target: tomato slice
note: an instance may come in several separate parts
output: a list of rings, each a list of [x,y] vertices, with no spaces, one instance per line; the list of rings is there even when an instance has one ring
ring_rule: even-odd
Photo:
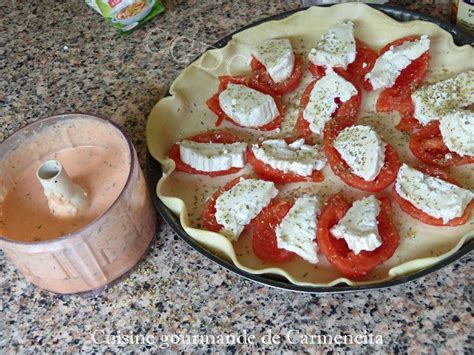
[[[247,160],[254,170],[257,175],[261,178],[265,180],[272,181],[276,183],[282,183],[305,182],[320,182],[324,180],[324,176],[321,171],[314,170],[312,174],[308,176],[304,176],[296,174],[292,172],[288,172],[286,173],[280,170],[276,169],[256,158],[251,148],[247,149]]]
[[[225,90],[227,87],[229,83],[247,85],[249,81],[249,78],[245,76],[236,76],[226,75],[224,76],[219,76],[219,85],[218,89],[219,93]]]
[[[402,70],[399,76],[395,82],[394,86],[403,87],[410,87],[412,90],[415,89],[421,85],[427,73],[431,59],[429,52],[427,51],[422,55],[411,63],[406,68]],[[388,44],[381,49],[380,54],[381,55],[388,51],[392,46],[396,47],[401,45],[406,42],[412,42],[420,39],[416,36],[408,36],[396,40]]]
[[[377,51],[371,48],[365,43],[357,39],[356,40],[356,49],[357,53],[356,56],[355,61],[348,66],[347,71],[357,80],[359,84],[363,86],[365,83],[365,75],[372,70],[378,55]]]
[[[422,83],[427,73],[431,59],[429,52],[425,52],[424,54],[415,60],[407,67],[403,70],[392,87],[383,89],[379,95],[376,105],[377,112],[389,112],[396,111],[400,113],[401,119],[396,128],[404,132],[411,133],[423,126],[414,117],[414,106],[411,99],[411,95]],[[389,50],[391,46],[399,46],[405,42],[419,39],[413,36],[409,36],[394,41],[388,44],[380,50],[380,55]],[[367,80],[365,86],[369,90],[373,89]]]
[[[340,72],[339,75],[354,85],[357,90],[357,94],[353,96],[346,102],[342,102],[338,99],[335,101],[338,102],[339,106],[332,116],[331,121],[335,121],[341,126],[346,127],[355,124],[359,113],[362,100],[362,92],[359,85],[355,81],[349,73],[345,72]],[[311,136],[312,133],[309,122],[304,119],[303,114],[304,110],[308,104],[310,99],[311,93],[316,83],[320,78],[318,78],[310,83],[306,88],[300,100],[300,108],[297,120],[296,121],[294,129],[295,133],[298,137],[306,137]]]
[[[355,61],[348,65],[346,70],[339,68],[334,68],[335,71],[340,75],[345,72],[352,76],[358,84],[362,86],[366,84],[365,80],[365,76],[373,67],[378,56],[377,50],[376,51],[360,40],[356,39],[356,56]],[[325,66],[320,66],[310,63],[309,70],[315,78],[319,78],[325,75]]]
[[[252,70],[254,73],[256,80],[264,84],[270,88],[275,95],[282,95],[290,92],[295,90],[301,82],[303,74],[303,64],[302,57],[298,55],[295,55],[295,61],[292,73],[289,78],[282,82],[277,83],[273,81],[266,69],[264,65],[256,58],[252,55],[251,66]]]
[[[287,250],[278,248],[275,230],[276,228],[282,221],[293,205],[292,203],[284,201],[279,201],[275,200],[267,207],[254,219],[253,226],[252,246],[255,255],[262,260],[272,262],[282,262],[291,259],[295,254]]]
[[[375,192],[382,191],[395,180],[401,164],[396,151],[390,144],[386,143],[385,154],[385,162],[378,176],[373,181],[367,181],[360,177],[354,174],[348,164],[342,158],[337,150],[334,146],[334,141],[341,130],[341,127],[334,127],[333,123],[326,125],[324,143],[323,147],[332,170],[338,177],[348,185],[364,191]]]
[[[402,116],[399,122],[395,127],[402,132],[408,133],[411,134],[415,132],[419,129],[423,127],[421,123],[415,118],[412,116]]]
[[[392,87],[403,87],[408,88],[412,91],[421,85],[425,77],[428,70],[431,59],[429,52],[428,51],[410,63],[407,67],[403,69]],[[413,36],[408,36],[393,41],[384,46],[380,51],[378,57],[382,56],[385,52],[389,51],[391,47],[396,47],[401,45],[406,42],[412,42],[420,39],[419,37]],[[373,90],[370,81],[366,80],[366,84],[363,86],[368,90]]]
[[[208,172],[206,171],[201,171],[196,169],[182,161],[180,157],[180,149],[179,144],[174,144],[171,148],[169,153],[169,157],[175,161],[176,166],[176,170],[184,172],[191,174],[195,174],[213,176],[219,176],[231,174],[235,173],[241,170],[241,168],[234,167],[226,170]],[[203,133],[188,138],[186,139],[201,143],[220,143],[229,144],[241,141],[238,137],[231,133],[225,131],[217,130],[212,131]]]
[[[415,156],[426,164],[442,167],[447,167],[474,163],[474,156],[462,156],[455,152],[450,151],[443,141],[438,121],[430,123],[411,136],[409,145],[410,149]],[[446,159],[447,155],[451,156],[447,159]]]
[[[272,89],[266,85],[258,81],[254,78],[250,78],[243,76],[220,76],[219,79],[220,82],[217,94],[208,99],[206,103],[210,110],[216,114],[218,118],[215,124],[218,128],[225,119],[237,126],[241,126],[231,118],[221,109],[219,101],[219,94],[226,89],[229,83],[240,84],[248,86],[248,87],[272,96],[278,109],[279,115],[274,120],[263,126],[259,127],[249,127],[263,131],[268,131],[276,129],[280,127],[283,121],[285,112],[285,108],[282,102],[281,97],[274,94]]]
[[[305,120],[303,116],[303,112],[309,102],[310,98],[311,91],[313,90],[314,86],[318,79],[316,79],[309,84],[304,91],[302,96],[300,100],[300,108],[298,116],[295,125],[294,129],[297,136],[302,137],[306,137],[311,136],[312,132],[309,125],[308,121]]]
[[[436,226],[459,226],[465,224],[469,219],[472,210],[474,206],[474,201],[472,201],[467,205],[463,215],[450,220],[449,222],[445,224],[442,219],[433,217],[419,209],[399,195],[394,186],[393,191],[395,201],[398,203],[401,209],[412,217],[426,224]],[[415,168],[428,175],[441,179],[458,186],[461,186],[457,181],[443,170],[439,168],[431,166],[420,166]]]
[[[411,98],[412,91],[406,87],[394,87],[383,90],[379,95],[376,105],[376,112],[390,112],[395,111],[400,112],[401,118],[396,127],[399,130],[410,134],[423,127],[419,121],[414,116],[414,105]]]
[[[309,70],[312,74],[315,79],[319,79],[324,76],[326,71],[324,66],[320,66],[313,63],[310,63],[308,68]]]
[[[204,229],[218,233],[223,229],[223,226],[218,223],[215,217],[216,211],[215,205],[218,198],[224,192],[229,190],[243,179],[249,179],[253,178],[247,174],[245,174],[234,179],[229,182],[223,187],[217,190],[206,202],[204,206],[202,214],[203,224]]]
[[[378,231],[382,241],[382,245],[373,251],[361,251],[358,255],[350,250],[344,239],[337,239],[331,234],[330,229],[342,219],[352,204],[341,194],[336,194],[331,197],[322,211],[318,222],[317,233],[317,240],[321,251],[332,265],[340,272],[347,277],[356,279],[365,276],[372,270],[392,256],[397,248],[399,243],[399,239],[398,232],[392,220],[392,210],[390,200],[386,197],[378,198],[381,203],[380,212],[377,218]]]

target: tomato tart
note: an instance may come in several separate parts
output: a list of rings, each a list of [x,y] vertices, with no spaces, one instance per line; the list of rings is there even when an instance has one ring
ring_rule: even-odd
[[[179,218],[187,233],[208,249],[229,260],[244,271],[257,274],[268,273],[279,275],[298,285],[329,286],[338,284],[361,285],[381,282],[425,268],[452,254],[474,235],[474,140],[474,82],[473,47],[456,47],[447,31],[422,21],[399,23],[363,4],[351,3],[324,8],[315,7],[294,14],[283,20],[264,23],[235,34],[225,47],[208,51],[181,74],[170,88],[171,96],[160,100],[150,115],[147,130],[148,145],[153,156],[161,162],[164,174],[157,187],[158,196]]]

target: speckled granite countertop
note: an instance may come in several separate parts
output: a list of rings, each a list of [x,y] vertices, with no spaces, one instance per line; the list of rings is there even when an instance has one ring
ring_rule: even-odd
[[[472,268],[474,264],[472,254],[444,269],[418,281],[384,290],[358,294],[315,296],[288,293],[254,284],[225,271],[190,248],[175,235],[167,225],[161,224],[147,258],[129,278],[91,299],[54,295],[37,289],[27,282],[0,253],[0,352],[88,351],[93,350],[129,351],[149,348],[158,349],[162,344],[176,342],[172,335],[181,336],[185,343],[193,342],[186,335],[204,335],[245,334],[248,344],[255,338],[254,345],[210,345],[170,344],[171,350],[302,350],[310,352],[329,350],[430,353],[437,351],[467,351],[472,344]],[[54,113],[73,111],[95,112],[112,118],[129,133],[143,158],[145,150],[144,133],[147,114],[182,68],[200,49],[167,51],[167,43],[181,35],[208,44],[252,21],[301,6],[299,1],[175,1],[167,3],[167,12],[124,40],[82,1],[60,2],[49,0],[38,2],[4,1],[1,40],[7,44],[0,51],[1,78],[0,83],[0,141],[26,123]],[[377,343],[382,335],[383,345],[322,345],[325,336],[349,335],[372,336]],[[389,2],[445,18],[447,8],[435,0]],[[152,335],[147,339],[150,344],[128,345],[126,338],[117,335]],[[268,345],[268,332],[281,336]],[[315,344],[304,344],[305,336],[312,336]],[[143,343],[144,339],[136,337],[134,342]]]

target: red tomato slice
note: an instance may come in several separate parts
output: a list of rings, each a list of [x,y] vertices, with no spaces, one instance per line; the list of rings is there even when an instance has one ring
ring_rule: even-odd
[[[372,270],[392,256],[397,248],[399,243],[399,238],[397,230],[392,220],[392,210],[390,200],[386,197],[378,198],[381,203],[380,213],[377,219],[378,230],[382,241],[382,245],[373,251],[361,251],[358,255],[350,250],[344,239],[337,239],[331,234],[330,229],[340,221],[352,205],[346,198],[340,194],[336,194],[331,197],[322,211],[318,222],[317,233],[317,241],[321,251],[335,268],[345,276],[351,278],[359,278],[365,276]]]
[[[393,87],[384,90],[380,93],[376,103],[376,108],[377,112],[388,112],[397,111],[406,116],[413,115],[414,111],[414,107],[411,101],[411,92],[404,87]]]
[[[247,85],[249,78],[245,76],[230,76],[225,75],[227,76],[221,76],[217,79],[219,79],[219,85],[218,89],[219,93],[225,90],[227,87],[229,83]]]
[[[251,148],[247,149],[247,160],[253,168],[255,172],[260,178],[277,183],[308,182],[320,182],[324,180],[324,177],[321,171],[314,170],[311,176],[304,176],[298,175],[292,172],[285,173],[285,172],[273,168],[269,165],[256,158]]]
[[[412,217],[428,225],[441,226],[459,226],[465,224],[469,219],[472,210],[474,206],[474,201],[472,201],[467,205],[463,215],[459,217],[452,219],[447,223],[445,224],[442,219],[433,217],[427,214],[399,195],[394,186],[393,191],[395,201],[398,203],[401,209]],[[458,186],[461,186],[453,177],[449,176],[446,172],[439,168],[431,166],[420,166],[416,169],[426,174],[441,179]]]
[[[237,126],[241,126],[231,118],[221,109],[219,101],[219,94],[226,89],[229,83],[240,84],[245,85],[251,88],[272,96],[279,112],[279,116],[272,121],[265,125],[260,127],[250,127],[263,131],[270,131],[279,128],[284,118],[285,110],[280,96],[274,95],[272,89],[264,84],[254,79],[243,76],[222,76],[218,78],[220,82],[219,86],[218,93],[206,101],[207,105],[211,111],[215,113],[218,117],[215,125],[220,126],[225,119]]]
[[[346,70],[339,68],[333,68],[340,75],[345,72],[352,76],[359,85],[365,85],[365,76],[373,67],[378,56],[377,50],[376,51],[360,40],[356,39],[356,57],[353,63],[349,64]],[[320,66],[310,63],[309,70],[315,78],[319,78],[325,75],[325,66]]]
[[[311,92],[315,84],[318,79],[316,79],[309,84],[306,88],[300,100],[300,108],[297,120],[296,121],[294,129],[297,136],[302,137],[306,137],[311,136],[312,132],[311,132],[309,123],[303,117],[303,112],[305,108],[309,102]]]
[[[296,89],[300,83],[302,79],[303,71],[303,64],[302,57],[298,55],[295,55],[295,61],[293,71],[289,78],[284,81],[279,83],[275,83],[268,73],[264,65],[256,58],[252,56],[251,65],[252,70],[254,73],[256,80],[262,83],[271,88],[272,92],[276,95],[282,95],[290,92]]]
[[[382,90],[377,100],[376,109],[379,112],[389,112],[396,111],[400,113],[401,119],[399,123],[396,127],[403,132],[412,133],[423,126],[414,117],[414,106],[411,99],[411,95],[422,83],[427,73],[431,59],[429,52],[425,52],[424,54],[415,60],[407,67],[403,70],[392,87]],[[389,50],[391,46],[398,46],[407,41],[413,41],[419,38],[410,36],[393,41],[380,50],[380,55]],[[366,87],[369,91],[371,88],[370,82],[366,81]]]
[[[460,186],[458,181],[454,178],[449,175],[446,171],[441,168],[433,166],[425,165],[421,165],[417,167],[416,168],[416,169],[428,175],[439,178],[448,182],[452,184]]]
[[[334,128],[334,124],[326,125],[324,143],[323,147],[332,170],[338,177],[348,185],[364,191],[375,192],[382,191],[395,180],[399,169],[401,165],[396,151],[390,144],[386,144],[384,165],[376,178],[372,181],[367,181],[353,173],[348,165],[342,158],[334,146],[333,143],[335,139],[341,130],[340,127]]]
[[[422,127],[418,120],[411,116],[402,116],[399,122],[395,127],[402,132],[409,133],[409,134],[414,133],[414,132]]]
[[[474,156],[462,156],[455,152],[450,151],[443,141],[438,120],[427,125],[411,136],[409,145],[410,149],[415,156],[426,164],[442,167],[447,167],[466,164],[470,164],[474,163]],[[446,154],[449,154],[452,158],[446,159]]]
[[[338,102],[339,106],[333,115],[331,121],[335,121],[342,126],[346,127],[355,124],[359,113],[362,100],[362,92],[359,86],[349,74],[345,72],[338,73],[338,74],[353,84],[357,88],[358,93],[345,102],[342,102],[336,98],[336,102]],[[304,110],[309,103],[311,92],[318,79],[316,79],[307,86],[300,101],[300,108],[297,120],[294,128],[296,136],[303,137],[307,137],[312,134],[309,122],[304,119],[303,114]]]
[[[278,248],[275,230],[294,204],[284,201],[273,201],[270,205],[263,210],[254,220],[253,225],[254,229],[253,230],[252,245],[255,255],[262,260],[272,262],[282,262],[291,259],[295,254],[287,250]]]
[[[221,231],[223,227],[217,221],[215,217],[216,209],[215,207],[216,201],[221,194],[229,190],[243,179],[249,179],[253,178],[247,174],[245,174],[234,179],[229,182],[223,187],[217,190],[206,202],[204,206],[202,214],[203,222],[203,226],[206,230],[215,232],[217,233]]]
[[[176,166],[176,170],[185,172],[191,174],[195,174],[213,176],[219,176],[231,174],[235,173],[241,170],[241,168],[236,168],[236,167],[225,170],[209,172],[203,171],[198,170],[183,162],[180,157],[180,149],[178,144],[174,144],[171,148],[169,153],[169,157],[175,161]],[[201,143],[220,143],[229,144],[241,141],[238,137],[231,133],[224,131],[216,130],[213,131],[202,133],[188,138],[186,139]]]
[[[404,69],[403,69],[392,87],[404,87],[413,90],[420,86],[425,77],[429,67],[431,57],[428,51],[413,61]],[[396,40],[389,43],[382,48],[379,53],[379,57],[381,56],[391,48],[399,46],[406,42],[410,42],[419,40],[419,37],[413,36],[408,36]],[[373,90],[370,81],[366,80],[364,87],[368,90]]]
[[[396,111],[400,113],[401,117],[400,121],[396,126],[397,129],[403,132],[410,133],[410,134],[423,127],[419,121],[414,116],[414,105],[411,98],[412,91],[405,87],[393,87],[384,90],[380,93],[376,105],[376,112],[389,112]]]
[[[310,63],[308,68],[309,70],[312,74],[315,79],[319,79],[325,75],[325,71],[326,71],[324,66],[320,66],[312,63]]]
[[[353,77],[357,79],[358,83],[363,86],[365,82],[365,75],[372,70],[372,69],[378,56],[378,52],[371,48],[365,43],[361,41],[356,39],[356,46],[357,54],[354,62],[348,66],[347,70]]]
[[[411,63],[409,66],[402,70],[400,75],[395,82],[394,86],[405,87],[411,87],[412,90],[420,86],[422,83],[427,73],[431,59],[429,52],[427,51],[422,55]],[[408,36],[403,38],[398,39],[388,44],[381,49],[380,54],[381,55],[388,51],[393,46],[395,47],[401,45],[406,42],[412,42],[420,39],[416,36]]]

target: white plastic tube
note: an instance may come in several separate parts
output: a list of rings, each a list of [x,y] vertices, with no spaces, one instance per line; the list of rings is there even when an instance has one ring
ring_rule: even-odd
[[[42,163],[37,170],[36,175],[43,188],[44,193],[47,199],[50,211],[56,218],[68,218],[75,217],[83,213],[89,207],[89,201],[86,192],[79,186],[73,183],[59,160],[49,160]]]

